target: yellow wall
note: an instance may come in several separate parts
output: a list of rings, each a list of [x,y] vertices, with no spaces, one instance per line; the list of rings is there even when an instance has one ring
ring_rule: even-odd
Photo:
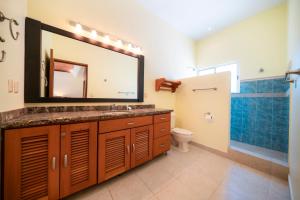
[[[0,63],[0,111],[10,110],[24,107],[23,99],[24,75],[24,19],[26,15],[27,10],[26,5],[26,0],[0,0],[0,7],[2,12],[9,17],[15,18],[20,24],[18,27],[14,27],[14,30],[21,32],[19,38],[16,42],[10,35],[9,26],[7,21],[0,23],[0,36],[4,38],[7,41],[4,43],[0,43],[0,51],[5,50],[7,53],[5,62]],[[8,93],[8,80],[14,80],[18,82],[19,86],[19,94],[12,93]]]
[[[193,141],[212,148],[225,152],[227,151],[229,145],[230,131],[230,73],[226,72],[212,75],[182,79],[182,84],[176,92],[176,107],[175,111],[176,115],[176,126],[190,130],[193,132]],[[210,88],[212,87],[217,87],[218,91],[206,91],[192,92],[192,89],[199,88]],[[204,113],[206,113],[209,112],[213,115],[213,121],[209,122],[204,119]]]
[[[248,79],[283,75],[287,69],[287,8],[286,4],[283,4],[249,18],[214,34],[197,42],[196,47],[196,54],[197,66],[204,67],[232,62],[237,62],[240,66],[240,79]],[[259,68],[265,68],[265,73],[259,73]]]
[[[118,36],[122,39],[129,41],[142,47],[145,57],[145,103],[154,103],[159,107],[174,108],[175,100],[175,95],[168,92],[155,92],[154,85],[155,78],[165,77],[170,79],[174,79],[186,76],[189,72],[185,66],[194,66],[194,44],[192,40],[177,32],[157,17],[151,14],[147,11],[139,4],[133,0],[90,0],[89,3],[79,0],[50,0],[28,0],[28,15],[31,17],[51,25],[70,31],[74,29],[68,24],[69,20],[76,21],[102,31]]]
[[[300,104],[299,106],[300,98],[300,77],[298,76],[291,77],[296,79],[297,84],[291,84],[291,100],[290,125],[289,148],[289,159],[290,175],[289,179],[290,183],[290,187],[292,194],[292,199],[296,200],[300,198],[300,190],[299,192],[300,184],[300,126],[299,122],[300,116]],[[289,0],[289,38],[289,58],[291,65],[291,69],[300,69],[300,0]]]

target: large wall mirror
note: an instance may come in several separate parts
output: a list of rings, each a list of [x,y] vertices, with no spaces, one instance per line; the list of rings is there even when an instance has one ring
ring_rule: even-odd
[[[47,25],[32,19],[26,17],[25,54],[25,102],[143,102],[144,60],[144,56],[137,55],[91,39]]]

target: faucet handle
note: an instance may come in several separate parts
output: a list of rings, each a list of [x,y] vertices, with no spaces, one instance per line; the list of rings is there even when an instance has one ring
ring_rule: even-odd
[[[126,106],[127,110],[132,110],[132,107],[129,105]]]

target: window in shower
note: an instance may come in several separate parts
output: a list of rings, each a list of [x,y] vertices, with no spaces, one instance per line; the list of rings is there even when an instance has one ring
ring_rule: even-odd
[[[200,76],[224,72],[230,72],[231,74],[231,93],[239,93],[240,89],[239,72],[237,63],[231,63],[227,64],[224,64],[206,68],[204,69],[200,69],[197,71],[197,75]]]

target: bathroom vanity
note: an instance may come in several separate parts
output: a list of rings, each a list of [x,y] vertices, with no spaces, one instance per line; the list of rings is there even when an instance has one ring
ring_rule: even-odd
[[[170,149],[170,110],[150,108],[134,109],[130,111],[123,110],[111,111],[86,111],[25,114],[1,124],[3,140],[3,148],[4,162],[2,167],[3,187],[3,199],[7,200],[16,199],[60,199],[96,184],[101,183],[142,164],[165,152]]]

